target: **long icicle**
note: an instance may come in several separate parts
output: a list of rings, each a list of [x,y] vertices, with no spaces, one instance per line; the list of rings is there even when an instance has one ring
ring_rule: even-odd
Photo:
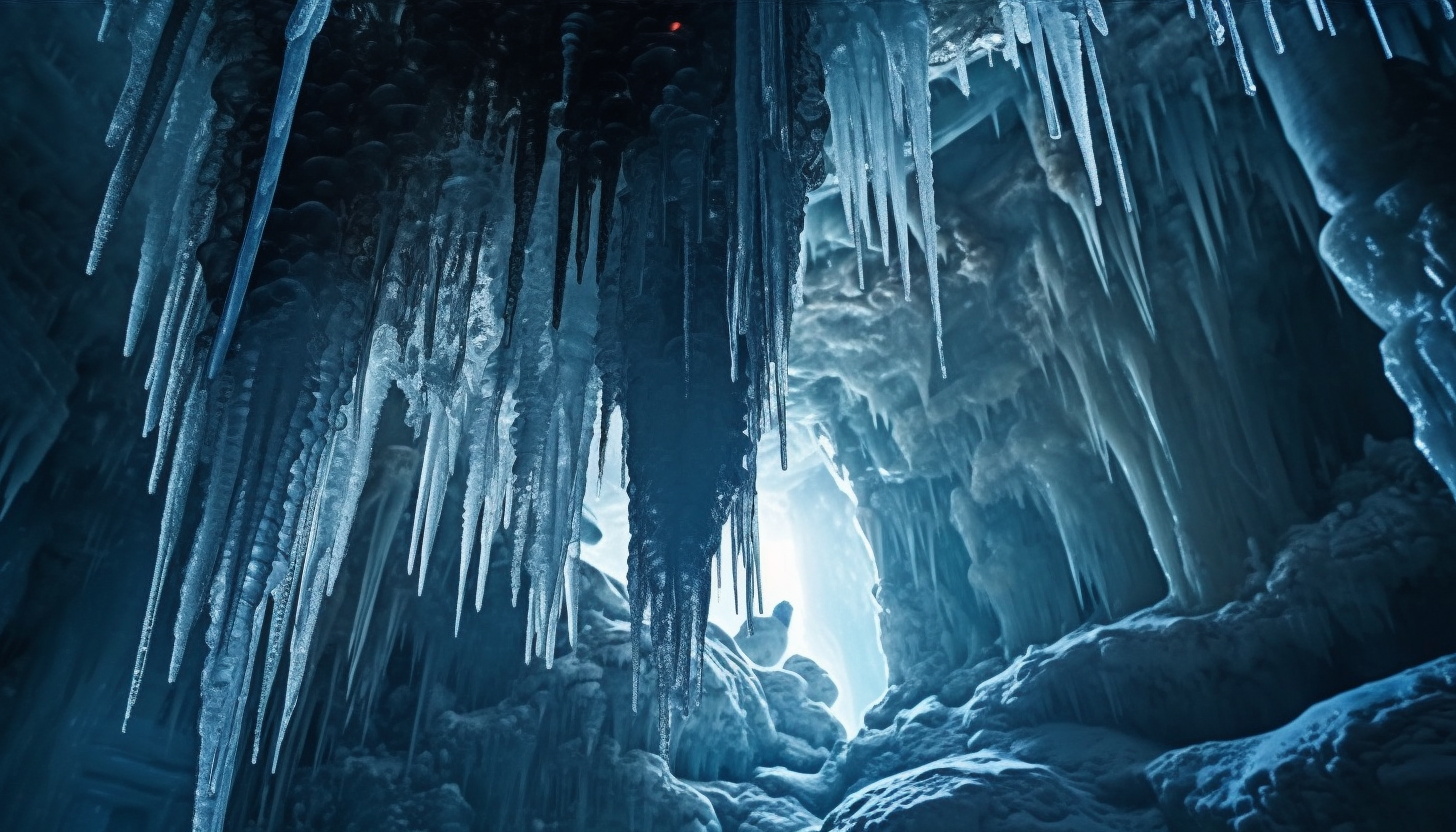
[[[270,130],[249,217],[208,363],[208,378],[215,378],[221,369],[241,310],[275,192],[312,43],[323,27],[331,8],[331,0],[299,0],[285,29],[286,45],[279,89],[274,105]]]

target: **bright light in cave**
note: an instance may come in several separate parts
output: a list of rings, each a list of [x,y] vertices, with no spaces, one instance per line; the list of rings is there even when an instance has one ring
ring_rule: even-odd
[[[884,693],[886,685],[885,659],[878,638],[876,606],[871,593],[876,579],[873,561],[862,536],[852,529],[850,500],[832,481],[817,449],[795,455],[787,472],[778,471],[777,448],[768,448],[760,464],[760,542],[764,616],[770,615],[778,602],[788,601],[794,610],[784,656],[804,655],[823,667],[841,691],[831,710],[852,736],[861,729],[864,710]],[[594,482],[588,487],[585,506],[602,534],[596,543],[582,545],[582,559],[618,580],[626,581],[629,534],[626,492],[621,486],[621,419],[614,418],[609,432],[606,464],[600,487]],[[742,600],[735,606],[730,577],[725,570],[723,586],[714,588],[709,620],[731,636],[739,631],[745,616]],[[597,471],[596,441],[590,470]],[[820,580],[805,580],[806,575],[818,576]]]
[[[786,656],[802,650],[806,639],[800,628],[803,623],[804,593],[799,562],[800,554],[794,542],[782,496],[760,493],[760,544],[763,591],[762,611],[753,610],[754,615],[770,615],[775,605],[782,601],[788,601],[795,610]],[[746,612],[741,597],[735,605],[732,588],[725,577],[723,586],[715,588],[710,620],[732,635],[742,623]]]

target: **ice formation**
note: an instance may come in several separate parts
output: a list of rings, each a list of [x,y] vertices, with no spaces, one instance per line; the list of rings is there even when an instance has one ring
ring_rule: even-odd
[[[1084,52],[1093,83],[1125,211],[1133,211],[1106,86],[1097,55],[1092,28],[1105,38],[1110,32],[1101,0],[998,0],[1002,57],[1020,67],[1020,45],[1031,46],[1034,71],[1042,99],[1048,132],[1053,139],[1061,136],[1058,102],[1065,104],[1086,168],[1095,204],[1102,205],[1102,189],[1095,155],[1092,120],[1083,67]],[[1202,15],[1213,46],[1231,45],[1244,90],[1252,97],[1258,90],[1233,0],[1186,0],[1190,19]],[[1428,26],[1431,12],[1436,9],[1448,21],[1456,14],[1449,0],[1412,0],[1406,4],[1411,15]],[[1274,0],[1262,0],[1262,19],[1275,52],[1283,55],[1285,47]],[[1335,35],[1336,29],[1325,0],[1305,0],[1315,29]],[[1394,56],[1374,2],[1364,0],[1364,7],[1386,58]],[[958,71],[963,73],[966,57],[962,52],[958,57]],[[1059,100],[1052,83],[1054,77],[1062,93]]]
[[[675,23],[626,56],[612,50],[640,19],[619,9],[555,17],[523,11],[488,25],[495,8],[467,10],[406,9],[396,26],[414,36],[366,82],[343,44],[386,24],[367,15],[329,19],[329,2],[298,3],[280,31],[284,53],[259,167],[238,169],[225,159],[250,147],[245,125],[261,92],[240,72],[251,51],[270,49],[238,27],[275,25],[246,6],[144,3],[133,25],[134,69],[111,131],[124,147],[98,224],[92,269],[152,143],[161,166],[179,171],[176,203],[151,218],[127,346],[133,349],[156,292],[164,296],[147,384],[151,396],[144,428],[158,437],[153,489],[165,484],[167,506],[132,687],[133,703],[147,665],[159,603],[194,511],[198,517],[183,571],[169,676],[177,677],[192,624],[207,610],[197,828],[218,829],[249,719],[258,759],[275,680],[279,686],[274,767],[305,680],[320,613],[350,549],[382,419],[391,397],[402,399],[405,423],[421,441],[406,564],[423,593],[451,480],[459,466],[466,477],[455,612],[457,632],[469,588],[481,607],[493,539],[509,533],[512,601],[525,592],[526,658],[554,659],[562,611],[574,629],[572,588],[594,415],[625,414],[634,525],[629,593],[637,626],[649,621],[654,663],[673,683],[658,687],[662,745],[666,750],[671,698],[689,707],[705,634],[708,572],[731,515],[730,559],[750,607],[758,593],[752,465],[766,419],[782,426],[800,211],[815,151],[803,123],[823,121],[822,95],[795,74],[810,54],[790,60],[808,18],[777,4],[745,4],[688,18],[705,32],[726,24],[738,49],[731,76]],[[559,92],[480,55],[485,73],[465,87],[425,80],[441,68],[425,47],[484,24],[506,56],[557,42]],[[365,111],[331,122],[348,84],[372,83]],[[386,496],[373,508],[376,528],[394,528],[408,504]],[[388,539],[374,541],[367,569],[377,575]],[[214,318],[218,267],[232,275]],[[256,675],[261,691],[254,717],[245,712]],[[672,411],[684,402],[698,417],[682,423]],[[371,614],[362,600],[356,626],[367,629]],[[251,189],[246,216],[233,199]]]
[[[723,559],[746,612],[762,612],[757,537],[757,444],[775,429],[786,466],[791,318],[804,296],[801,250],[806,205],[830,161],[861,293],[873,294],[865,259],[877,247],[911,307],[915,240],[925,272],[936,376],[950,377],[940,274],[945,246],[934,194],[930,8],[912,0],[655,4],[645,11],[614,4],[358,4],[140,0],[129,5],[133,63],[107,138],[121,149],[94,234],[92,271],[145,167],[176,191],[149,214],[125,348],[134,351],[155,319],[142,433],[157,437],[151,484],[166,504],[127,711],[144,681],[164,591],[179,586],[168,677],[180,676],[193,626],[206,614],[195,829],[221,830],[242,749],[276,767],[317,657],[318,623],[351,551],[376,589],[397,526],[408,532],[406,566],[421,593],[439,566],[442,519],[461,511],[453,631],[467,629],[466,600],[482,610],[494,541],[509,547],[510,602],[524,606],[524,659],[557,660],[560,621],[574,645],[581,505],[615,413],[621,418],[631,526],[628,587],[634,706],[644,649],[657,676],[656,738],[667,754],[674,713],[697,703],[709,652],[707,602]],[[1039,368],[1076,422],[1065,432],[1092,449],[1116,500],[1085,500],[1061,473],[1086,463],[1063,437],[1010,432],[952,459],[977,472],[975,481],[886,485],[862,503],[859,522],[873,549],[901,554],[915,585],[942,586],[937,551],[962,545],[1007,646],[1036,643],[1075,624],[1085,605],[1120,614],[1147,602],[1165,585],[1177,603],[1208,607],[1236,591],[1244,563],[1226,552],[1258,550],[1297,516],[1280,438],[1246,401],[1232,350],[1223,261],[1251,237],[1239,174],[1257,175],[1275,189],[1295,236],[1310,234],[1310,210],[1288,181],[1284,166],[1221,134],[1207,69],[1189,69],[1183,94],[1155,80],[1115,87],[1097,47],[1116,38],[1098,0],[1000,0],[994,33],[957,49],[954,70],[962,94],[975,93],[967,63],[996,53],[1019,69],[1025,46],[1042,104],[1019,115],[1050,141],[1070,125],[1087,187],[1060,176],[1049,186],[1073,214],[1083,251],[1060,226],[1031,247],[1050,306],[1085,323],[1092,340],[1064,335]],[[1424,448],[1451,478],[1449,386],[1450,302],[1401,309],[1386,347],[1388,370],[1417,414]],[[1159,353],[1160,303],[1130,163],[1149,160],[1186,203],[1192,229],[1154,244],[1179,251],[1192,275],[1182,321],[1203,340],[1182,364]],[[1024,546],[1068,563],[1054,600],[1026,600],[999,572],[997,547]],[[1188,2],[1215,46],[1230,43],[1243,91],[1257,93],[1251,38],[1230,0]],[[42,425],[8,426],[0,473],[6,506],[53,439]],[[346,684],[352,684],[376,610],[367,587],[353,619]],[[873,429],[828,437],[843,458],[873,444],[882,402],[860,389]],[[1288,5],[1263,0],[1261,14],[1275,53],[1293,41]],[[1066,262],[1085,256],[1106,297],[1080,304]],[[1099,122],[1121,205],[1100,214]],[[1056,539],[1018,537],[1026,504],[1049,516]],[[1441,0],[1401,11],[1404,27],[1453,17]],[[1178,382],[1214,366],[1230,376],[1203,393]],[[1395,50],[1380,9],[1364,3],[1386,56]],[[1325,0],[1308,0],[1313,27],[1335,33]],[[986,407],[961,421],[968,434],[988,438]],[[1032,147],[1050,170],[1063,150],[1037,136]],[[418,452],[380,443],[402,423]],[[1098,525],[1108,505],[1143,524]],[[1114,550],[1148,554],[1114,567]],[[63,408],[63,390],[40,395]]]
[[[944,352],[939,300],[937,237],[932,173],[927,14],[921,5],[909,2],[819,4],[815,46],[825,66],[825,96],[831,112],[831,149],[845,217],[857,253],[859,288],[865,288],[863,252],[877,244],[889,267],[893,234],[906,298],[910,296],[911,267],[909,239],[912,234],[920,242],[928,275],[938,357],[944,375]],[[907,179],[912,168],[917,187],[918,217],[912,217]],[[872,239],[871,218],[877,219],[878,236]]]

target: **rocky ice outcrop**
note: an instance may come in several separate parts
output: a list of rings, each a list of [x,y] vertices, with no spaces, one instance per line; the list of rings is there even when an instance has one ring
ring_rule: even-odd
[[[1168,753],[1149,765],[1148,774],[1172,828],[1194,830],[1235,829],[1253,832],[1290,832],[1315,829],[1348,830],[1381,829],[1446,830],[1456,811],[1456,656],[1447,656],[1320,702],[1283,727],[1246,739],[1206,743]]]
[[[933,697],[900,712],[889,727],[861,732],[812,776],[766,769],[754,781],[769,794],[792,795],[805,807],[827,814],[826,829],[863,830],[963,828],[973,816],[987,829],[1181,829],[1223,829],[1221,817],[1253,811],[1267,829],[1368,828],[1364,807],[1311,796],[1302,804],[1300,774],[1280,774],[1272,787],[1257,773],[1264,768],[1322,771],[1336,784],[1343,768],[1321,769],[1319,749],[1333,744],[1358,784],[1385,777],[1420,801],[1456,786],[1446,712],[1450,705],[1449,659],[1380,682],[1410,666],[1456,650],[1456,615],[1448,602],[1456,588],[1456,509],[1442,483],[1408,443],[1369,444],[1366,460],[1341,476],[1331,489],[1337,508],[1317,522],[1292,529],[1272,562],[1252,576],[1243,597],[1209,613],[1188,616],[1154,608],[1109,624],[1086,627],[1044,647],[1032,649],[978,685],[967,703],[951,708]],[[1269,814],[1249,808],[1248,791],[1276,807]],[[1273,730],[1266,738],[1234,739]],[[1269,792],[1290,789],[1289,801]],[[1424,804],[1413,813],[1433,818]]]
[[[847,832],[935,832],[959,830],[982,832],[1151,832],[1162,828],[1155,811],[1129,812],[1122,807],[1105,804],[1088,788],[1055,769],[993,754],[970,754],[946,758],[894,776],[855,793],[828,817],[825,828]]]
[[[799,676],[806,684],[806,694],[812,701],[833,707],[839,696],[838,687],[826,671],[810,658],[796,654],[783,661],[783,669]]]

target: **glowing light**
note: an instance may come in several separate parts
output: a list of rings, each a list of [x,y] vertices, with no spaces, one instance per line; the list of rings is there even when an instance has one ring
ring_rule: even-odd
[[[671,32],[675,32],[679,31],[682,27],[682,23],[679,21],[672,21],[667,28]]]

